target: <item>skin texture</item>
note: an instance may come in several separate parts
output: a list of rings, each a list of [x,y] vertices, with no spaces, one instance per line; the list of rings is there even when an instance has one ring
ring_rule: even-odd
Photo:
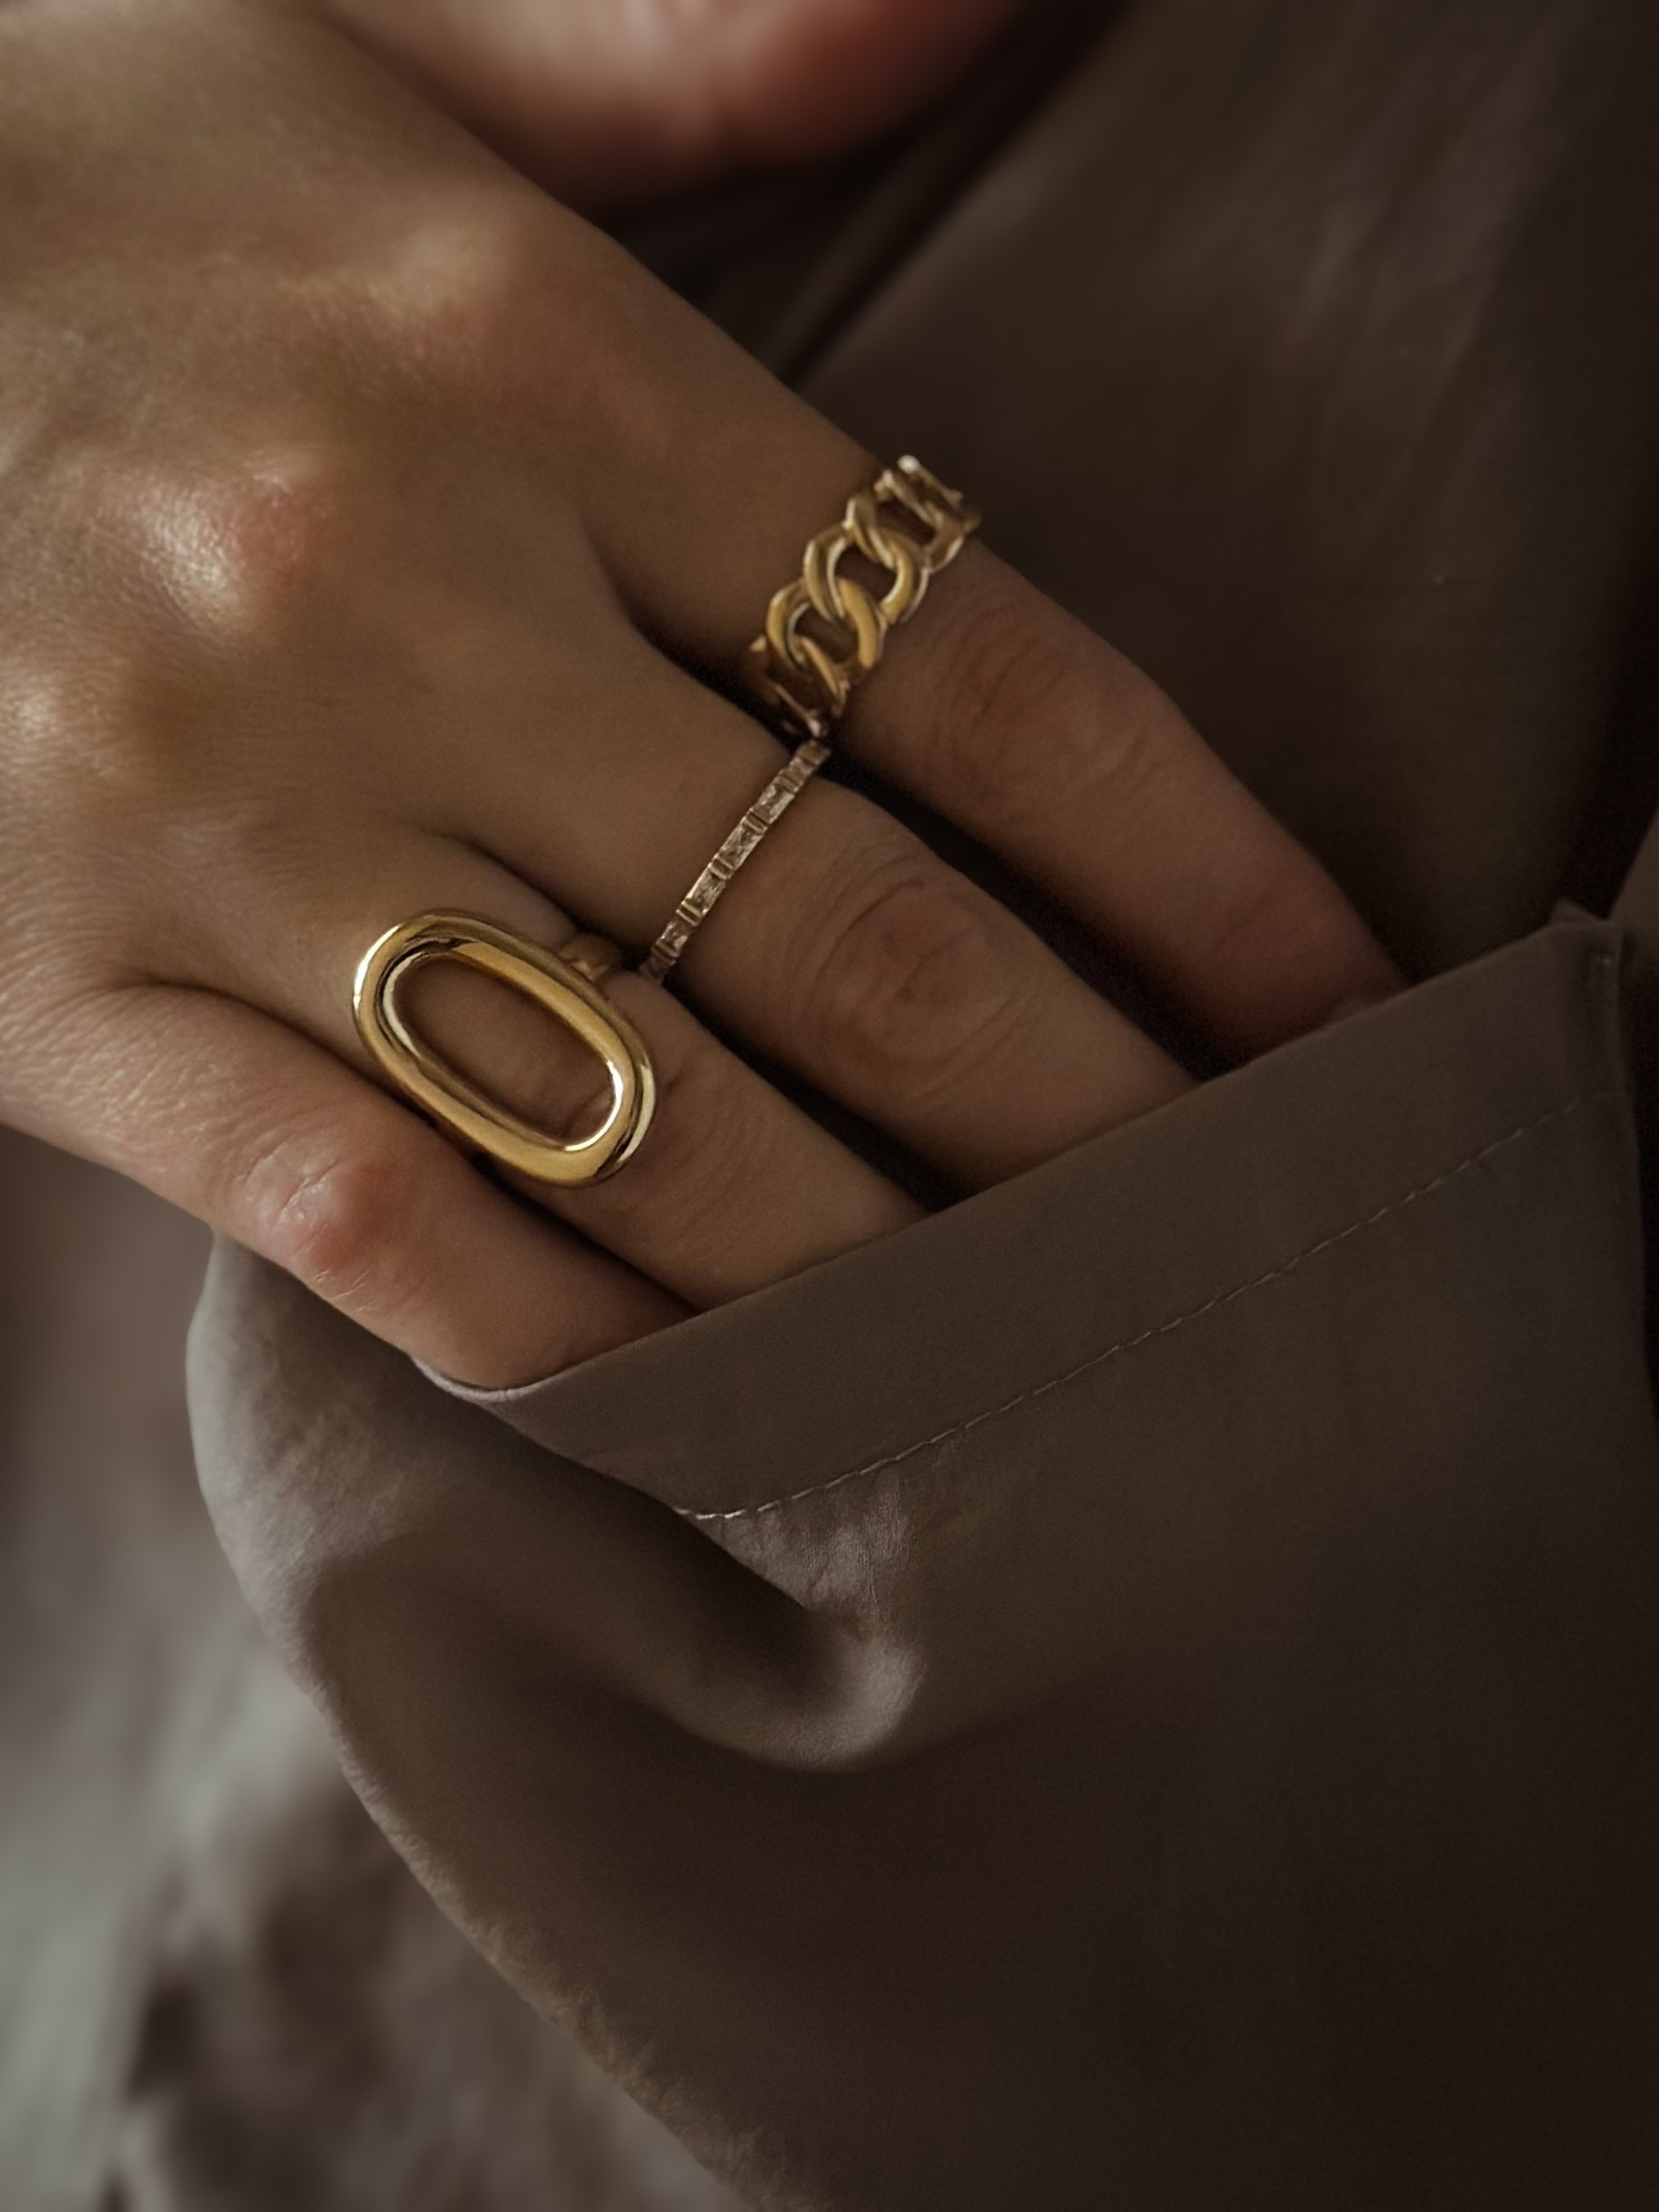
[[[996,1182],[1172,1097],[1186,1074],[1002,909],[867,800],[820,783],[780,826],[686,959],[680,1000],[629,976],[613,988],[657,1058],[664,1100],[647,1146],[613,1184],[556,1200],[504,1191],[373,1081],[350,1022],[349,982],[361,952],[389,926],[429,908],[471,909],[553,945],[580,926],[641,948],[786,752],[760,725],[687,672],[733,668],[769,592],[873,463],[635,266],[332,33],[241,8],[44,6],[0,13],[0,1115],[139,1179],[277,1262],[391,1342],[470,1381],[502,1384],[543,1374],[905,1224],[913,1203],[772,1088],[739,1052],[790,1069],[962,1189]],[[1394,975],[1345,899],[1129,665],[976,548],[893,650],[846,729],[850,750],[1043,884],[1224,1052],[1248,1052],[1314,1025]],[[419,1012],[433,1039],[526,1114],[559,1125],[588,1089],[538,1018],[488,984],[434,975]]]
[[[1019,0],[317,0],[318,11],[412,76],[573,204],[618,206],[712,181],[737,170],[821,159],[891,126],[945,89],[1016,12]]]

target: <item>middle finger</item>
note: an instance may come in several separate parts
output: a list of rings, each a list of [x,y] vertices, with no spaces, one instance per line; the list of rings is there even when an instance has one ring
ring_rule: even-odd
[[[1034,933],[872,802],[819,778],[777,824],[693,939],[682,963],[684,994],[748,1045],[793,1070],[945,1173],[972,1187],[1000,1182],[1170,1098],[1188,1085],[1186,1074],[1122,1015],[1082,983]],[[536,804],[533,755],[508,741],[483,765],[469,762],[465,831],[591,926],[643,951],[737,821],[789,756],[763,728],[628,633],[588,691],[565,680],[558,691],[582,734],[562,746],[558,800]]]

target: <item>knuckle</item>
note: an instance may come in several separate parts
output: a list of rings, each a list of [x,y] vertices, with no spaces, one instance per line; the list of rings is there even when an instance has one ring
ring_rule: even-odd
[[[185,483],[178,494],[183,526],[168,580],[173,596],[211,632],[243,644],[277,643],[288,635],[296,607],[308,602],[335,568],[353,495],[352,471],[343,447],[319,435]]]
[[[246,668],[294,654],[342,562],[338,549],[357,524],[356,478],[343,441],[309,425],[295,435],[290,426],[278,438],[251,428],[233,459],[118,451],[97,440],[59,455],[51,489],[61,495],[32,580],[33,600],[0,625],[0,744],[25,769],[33,807],[62,811],[69,826],[113,811],[127,822],[172,818],[239,756],[210,732],[249,713]]]
[[[428,212],[374,285],[371,339],[392,384],[413,394],[419,410],[453,424],[457,407],[486,406],[495,419],[540,434],[562,424],[573,434],[560,455],[561,469],[580,469],[585,456],[616,455],[643,444],[654,461],[673,463],[672,426],[681,420],[653,371],[665,344],[661,302],[630,255],[602,234],[563,221],[544,199],[516,185]]]
[[[72,668],[50,657],[15,655],[0,668],[0,738],[27,811],[0,826],[0,863],[9,863],[15,839],[31,874],[76,866],[99,870],[102,908],[118,883],[126,905],[141,890],[152,908],[158,890],[194,900],[229,878],[249,883],[294,866],[296,849],[316,842],[315,817],[301,820],[265,773],[233,745],[155,640],[135,636],[98,640]]]
[[[416,1304],[428,1288],[416,1244],[408,1237],[409,1178],[387,1160],[294,1137],[270,1150],[245,1176],[244,1208],[251,1218],[251,1239],[263,1253],[331,1303],[385,1319]]]
[[[114,581],[158,638],[205,634],[218,641],[276,642],[286,635],[295,604],[337,566],[337,554],[354,501],[356,471],[345,440],[324,423],[252,422],[239,427],[234,453],[219,460],[182,451],[129,451],[103,447],[64,457],[61,513],[73,514],[81,542],[96,546]]]
[[[1206,930],[1202,961],[1212,990],[1229,1012],[1226,1031],[1249,1048],[1257,1048],[1317,1024],[1342,997],[1356,992],[1385,992],[1394,982],[1393,972],[1340,893],[1307,856],[1293,849],[1277,860],[1261,859],[1219,901]]]
[[[503,364],[523,355],[525,333],[538,301],[549,293],[549,229],[544,207],[528,195],[511,191],[445,204],[414,224],[374,282],[374,317],[382,344],[389,340],[403,371],[447,386],[497,381]]]
[[[958,611],[966,618],[933,629],[934,650],[916,674],[933,750],[940,772],[975,817],[993,819],[1014,832],[1038,824],[1058,790],[1075,799],[1106,789],[1120,806],[1135,797],[1156,771],[1171,708],[1152,682],[1027,586],[988,593],[980,586],[981,602]]]
[[[805,1018],[829,1063],[854,1074],[871,1088],[896,1086],[913,1101],[956,1083],[1004,1042],[1018,1013],[1018,993],[1011,988],[1008,947],[999,940],[994,907],[919,846],[866,866],[842,896],[816,947],[803,1001]]]
[[[35,841],[68,853],[117,839],[118,849],[131,850],[135,826],[149,823],[178,797],[189,749],[182,715],[167,710],[168,683],[160,656],[144,638],[109,635],[89,641],[70,661],[45,639],[7,653],[0,673],[0,736],[28,805]]]

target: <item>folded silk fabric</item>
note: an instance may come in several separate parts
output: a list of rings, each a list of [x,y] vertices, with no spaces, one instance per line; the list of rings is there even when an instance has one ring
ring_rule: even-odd
[[[472,1942],[757,2209],[1558,2206],[1639,2202],[1654,2171],[1659,1538],[1640,1196],[1659,863],[1650,846],[1612,922],[1555,900],[1613,892],[1653,809],[1648,581],[1659,404],[1659,300],[1630,272],[1651,264],[1659,199],[1643,136],[1659,77],[1659,24],[1619,0],[1157,0],[1108,18],[1085,58],[917,236],[872,222],[862,282],[839,264],[833,332],[816,307],[774,326],[810,395],[881,451],[915,446],[986,500],[996,546],[1152,670],[1237,768],[1337,869],[1422,981],[1401,1000],[1221,1077],[1172,1107],[877,1246],[532,1389],[466,1402],[237,1251],[218,1252],[194,1336],[191,1396],[204,1486],[233,1565],[377,1820]]]

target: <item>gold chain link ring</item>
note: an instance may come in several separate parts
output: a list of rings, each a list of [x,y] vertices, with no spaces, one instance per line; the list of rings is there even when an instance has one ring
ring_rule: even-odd
[[[981,516],[962,495],[944,484],[912,456],[907,456],[850,501],[842,521],[811,541],[800,578],[778,592],[771,602],[763,633],[749,649],[746,671],[762,704],[787,735],[827,743],[846,710],[853,691],[878,665],[890,633],[915,617],[933,578],[951,566],[981,525]],[[881,594],[844,568],[854,554],[892,579]]]

